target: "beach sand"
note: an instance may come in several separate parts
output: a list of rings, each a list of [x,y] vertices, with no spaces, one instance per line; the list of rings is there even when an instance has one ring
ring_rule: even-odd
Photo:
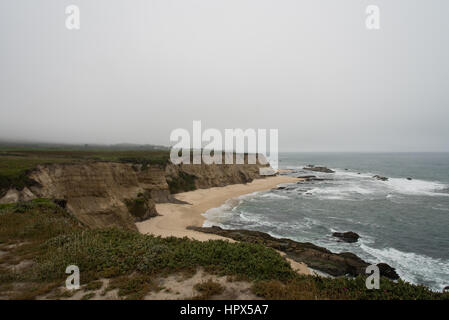
[[[293,183],[301,180],[293,177],[281,176],[276,176],[253,180],[251,183],[230,185],[223,187],[217,187],[206,189],[200,189],[193,191],[176,194],[175,197],[180,200],[188,203],[186,204],[178,204],[168,203],[156,204],[156,210],[161,215],[145,221],[136,223],[139,232],[152,235],[166,237],[170,236],[181,237],[186,237],[202,241],[221,239],[222,240],[233,241],[233,240],[212,234],[208,234],[186,229],[189,226],[202,226],[206,219],[201,215],[211,208],[219,207],[229,199],[255,192],[267,190],[273,188],[282,183]],[[305,264],[286,259],[290,261],[292,268],[300,273],[309,274],[311,273]]]

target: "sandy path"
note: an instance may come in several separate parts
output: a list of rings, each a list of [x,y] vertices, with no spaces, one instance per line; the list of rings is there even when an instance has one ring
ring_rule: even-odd
[[[202,214],[212,208],[219,207],[229,199],[254,192],[268,190],[282,183],[292,183],[300,180],[299,179],[285,176],[277,176],[261,179],[257,179],[250,183],[229,185],[224,187],[217,187],[206,189],[200,189],[193,191],[176,194],[175,197],[180,200],[187,202],[189,204],[179,204],[165,203],[156,205],[156,210],[161,215],[142,222],[136,223],[139,232],[146,234],[151,234],[164,237],[172,236],[179,237],[186,237],[202,241],[221,239],[231,241],[233,240],[212,234],[208,234],[186,229],[189,226],[202,226],[205,219]],[[306,274],[310,273],[306,265],[292,261],[288,259],[294,269]]]

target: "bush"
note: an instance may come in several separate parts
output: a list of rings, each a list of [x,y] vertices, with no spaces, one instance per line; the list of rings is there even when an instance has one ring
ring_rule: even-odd
[[[169,184],[169,189],[172,194],[182,192],[195,190],[196,188],[195,182],[196,178],[194,175],[191,175],[180,171],[178,177],[171,177],[167,180],[168,186]]]

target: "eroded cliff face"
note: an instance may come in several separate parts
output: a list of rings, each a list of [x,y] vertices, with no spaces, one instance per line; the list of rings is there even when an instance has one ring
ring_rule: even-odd
[[[164,166],[159,165],[145,166],[127,163],[97,162],[87,162],[85,163],[40,165],[28,175],[36,184],[20,191],[16,190],[11,190],[1,199],[0,203],[24,201],[39,197],[59,200],[80,222],[89,227],[103,227],[116,226],[131,229],[136,229],[135,222],[147,219],[156,215],[155,203],[174,201],[170,193],[192,190],[196,188],[206,188],[238,183],[245,183],[261,177],[259,173],[259,165],[204,165],[178,165],[168,164]]]
[[[196,165],[191,164],[187,165],[182,164],[180,165],[168,165],[166,168],[166,177],[169,182],[180,177],[182,175],[194,176],[194,183],[196,188],[206,188],[224,186],[231,184],[244,183],[250,182],[255,179],[260,178],[259,170],[260,166],[248,164],[238,165],[237,164],[231,165],[222,164],[220,165],[215,164],[207,165],[206,164]]]
[[[168,197],[169,193],[167,183],[164,177],[164,169],[159,167],[153,167],[142,170],[134,165],[123,163],[92,162],[94,163],[52,165],[40,166],[30,174],[30,178],[37,182],[38,186],[30,187],[31,192],[39,197],[65,200],[67,209],[81,222],[90,227],[100,227],[117,226],[135,230],[135,217],[131,214],[127,205],[127,201],[131,201],[140,197],[147,202],[149,210],[142,218],[147,218],[156,213],[154,207],[154,201],[151,197],[152,193],[156,193],[161,198]],[[144,194],[148,197],[143,198]]]

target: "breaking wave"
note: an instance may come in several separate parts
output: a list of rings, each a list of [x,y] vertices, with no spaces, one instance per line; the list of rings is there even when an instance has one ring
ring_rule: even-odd
[[[448,285],[447,281],[448,281],[447,277],[449,273],[449,260],[436,259],[423,255],[410,252],[405,252],[392,248],[378,249],[370,247],[362,243],[360,248],[377,259],[376,261],[381,261],[387,263],[396,268],[396,270],[403,280],[416,284],[426,282],[432,289],[441,291],[444,287]]]

